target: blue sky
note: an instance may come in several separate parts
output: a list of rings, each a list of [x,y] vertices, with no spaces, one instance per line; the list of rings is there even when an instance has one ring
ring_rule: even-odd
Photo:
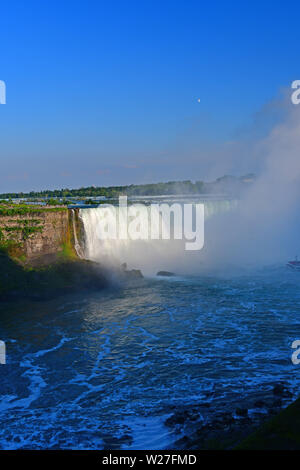
[[[27,1],[13,1],[1,3],[1,56],[0,79],[7,83],[7,105],[0,105],[0,151],[1,159],[0,192],[93,185],[111,185],[182,179],[211,179],[224,170],[235,174],[256,170],[254,162],[242,153],[234,162],[221,150],[230,142],[239,140],[245,129],[251,127],[255,114],[295,79],[300,79],[298,53],[299,25],[299,6],[281,1],[217,1],[213,2],[187,1]]]

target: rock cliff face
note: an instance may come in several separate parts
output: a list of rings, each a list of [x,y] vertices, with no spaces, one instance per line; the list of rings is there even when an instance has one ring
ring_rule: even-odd
[[[26,256],[29,258],[49,254],[54,254],[62,250],[62,245],[68,241],[69,226],[68,217],[68,210],[61,212],[43,213],[41,216],[42,230],[35,233],[25,241],[24,247]]]
[[[36,208],[26,213],[16,210],[8,213],[0,214],[0,238],[1,244],[11,251],[13,256],[29,263],[39,259],[50,260],[51,256],[54,258],[68,248],[72,251],[73,233],[73,225],[71,222],[71,215],[67,208],[40,208]]]
[[[104,268],[98,264],[81,258],[79,252],[81,248],[80,243],[84,234],[78,210],[69,210],[64,206],[53,207],[22,204],[15,204],[9,201],[0,201],[0,300],[6,301],[27,298],[34,300],[42,300],[52,298],[81,290],[101,289],[109,285],[109,276]]]

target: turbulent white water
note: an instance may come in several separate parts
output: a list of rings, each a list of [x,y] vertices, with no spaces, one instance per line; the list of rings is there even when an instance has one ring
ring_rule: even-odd
[[[248,276],[226,278],[203,275],[169,280],[147,279],[118,288],[99,291],[81,291],[77,294],[43,301],[42,312],[40,302],[0,302],[0,337],[7,345],[7,365],[0,366],[0,449],[134,449],[177,449],[175,441],[184,435],[189,437],[202,428],[203,438],[207,439],[207,430],[220,425],[220,416],[230,416],[236,425],[258,427],[270,409],[280,411],[280,402],[273,392],[274,385],[283,383],[293,396],[283,396],[282,405],[286,406],[299,392],[299,370],[290,359],[292,353],[291,344],[298,337],[300,288],[300,274],[278,268],[261,270]],[[180,427],[163,425],[167,418],[179,412],[180,417],[187,416]],[[247,408],[249,413],[245,422],[235,415],[236,408]],[[263,407],[257,408],[257,400],[262,401]],[[188,439],[185,447],[190,448]]]
[[[119,265],[126,262],[129,268],[141,269],[143,273],[151,275],[160,270],[168,270],[183,273],[195,272],[201,259],[201,250],[190,252],[185,250],[185,239],[176,239],[175,234],[182,232],[182,222],[175,217],[171,219],[171,239],[162,239],[165,228],[165,222],[160,216],[152,218],[150,206],[140,216],[140,223],[139,232],[142,239],[133,239],[128,237],[113,239],[105,239],[104,228],[104,219],[108,223],[117,218],[118,234],[126,229],[130,222],[126,207],[102,206],[95,208],[80,209],[80,216],[84,226],[85,234],[85,241],[84,256],[88,259],[94,260],[107,265]],[[235,206],[236,201],[204,201],[205,221],[217,214],[226,212]],[[159,234],[158,239],[151,237],[152,232]]]

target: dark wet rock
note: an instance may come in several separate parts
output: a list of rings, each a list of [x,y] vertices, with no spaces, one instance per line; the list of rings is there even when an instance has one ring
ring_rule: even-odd
[[[217,430],[221,430],[224,429],[224,423],[221,421],[214,420],[211,424],[210,429],[213,431]]]
[[[190,408],[192,409],[188,409],[177,411],[167,418],[164,423],[166,426],[171,427],[179,425],[183,425],[187,423],[195,422],[200,419],[201,416],[199,412],[198,408]]]
[[[186,411],[181,411],[175,413],[165,420],[165,425],[170,427],[175,426],[179,424],[181,425],[185,423],[188,419],[188,412]]]
[[[120,273],[122,276],[126,276],[128,278],[133,278],[133,279],[137,278],[142,278],[144,277],[140,269],[128,269],[128,266],[126,262],[125,262],[120,265],[119,275]]]
[[[192,421],[197,421],[199,419],[199,415],[196,413],[192,414],[194,413],[190,413],[188,417],[189,420]]]
[[[285,384],[281,383],[279,383],[275,385],[273,389],[273,393],[274,395],[286,398],[288,398],[292,397],[292,393],[289,392],[286,387]]]
[[[125,434],[122,436],[118,438],[115,436],[108,434],[103,437],[103,442],[105,450],[106,449],[114,449],[112,450],[120,449],[120,446],[125,445],[130,445],[133,441],[133,440],[132,436]]]
[[[205,431],[207,433],[210,428],[210,425],[209,424],[204,427],[201,427],[196,430],[196,435],[201,436],[202,436]]]
[[[164,423],[166,426],[171,427],[175,426],[179,424],[184,424],[184,423],[186,419],[184,412],[180,413],[178,413],[174,414],[166,419]]]
[[[278,414],[286,402],[286,392],[290,393],[282,382],[274,385],[275,393],[271,390],[264,394],[256,394],[245,402],[237,402],[232,409],[228,408],[228,403],[216,400],[212,400],[211,405],[211,411],[204,407],[209,404],[205,402],[187,405],[183,409],[178,406],[172,410],[172,415],[166,420],[165,424],[170,427],[173,427],[172,432],[179,432],[183,437],[173,444],[179,449],[225,449],[232,449],[236,447],[240,441],[252,433],[260,426]],[[215,393],[211,391],[207,393],[212,397]],[[259,409],[255,410],[252,408],[257,408],[264,409],[263,412]],[[275,385],[279,385],[278,389]],[[249,416],[250,409],[252,410]]]
[[[224,412],[217,415],[216,415],[212,421],[203,427],[207,430],[209,429],[211,430],[222,429],[227,426],[232,425],[235,421],[234,416],[233,418],[232,413],[228,412]]]
[[[282,400],[283,399],[279,398],[273,402],[272,406],[276,408],[281,407],[282,407]]]
[[[125,272],[127,277],[135,279],[143,278],[143,275],[141,271],[137,269],[133,269],[131,270],[123,271]]]
[[[273,393],[274,395],[278,395],[282,396],[284,394],[285,390],[285,386],[282,384],[276,384],[273,389]]]
[[[133,440],[132,436],[125,434],[118,439],[120,440],[118,440],[120,444],[130,444],[134,441]]]
[[[175,276],[175,273],[166,271],[160,271],[155,275],[159,276],[170,277]]]
[[[169,405],[167,408],[168,413],[171,409],[172,411],[177,409],[177,406],[175,405]]]
[[[237,416],[246,417],[248,416],[248,409],[244,408],[237,408],[236,411]]]
[[[205,392],[206,399],[207,398],[212,398],[215,394],[215,392],[213,391],[209,391]]]
[[[245,425],[252,425],[250,424],[254,421],[249,417],[249,415],[242,417],[242,420],[241,420],[244,426]]]
[[[186,449],[190,448],[193,442],[189,437],[185,436],[183,436],[183,437],[177,440],[174,445],[176,449],[177,448],[184,448]]]
[[[263,408],[267,406],[267,404],[262,400],[257,400],[254,404],[255,407],[258,408]]]
[[[235,420],[231,413],[229,412],[225,413],[223,413],[221,419],[222,423],[227,424],[232,424],[236,421]]]

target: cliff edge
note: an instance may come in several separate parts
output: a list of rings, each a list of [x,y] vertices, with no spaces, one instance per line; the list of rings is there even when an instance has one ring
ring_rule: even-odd
[[[41,300],[84,289],[100,289],[106,286],[108,282],[105,271],[99,264],[79,258],[74,247],[74,241],[80,233],[80,226],[77,213],[64,206],[44,206],[21,204],[14,204],[10,202],[0,202],[0,300],[16,300],[26,298],[34,300]],[[74,233],[76,229],[76,237]]]

